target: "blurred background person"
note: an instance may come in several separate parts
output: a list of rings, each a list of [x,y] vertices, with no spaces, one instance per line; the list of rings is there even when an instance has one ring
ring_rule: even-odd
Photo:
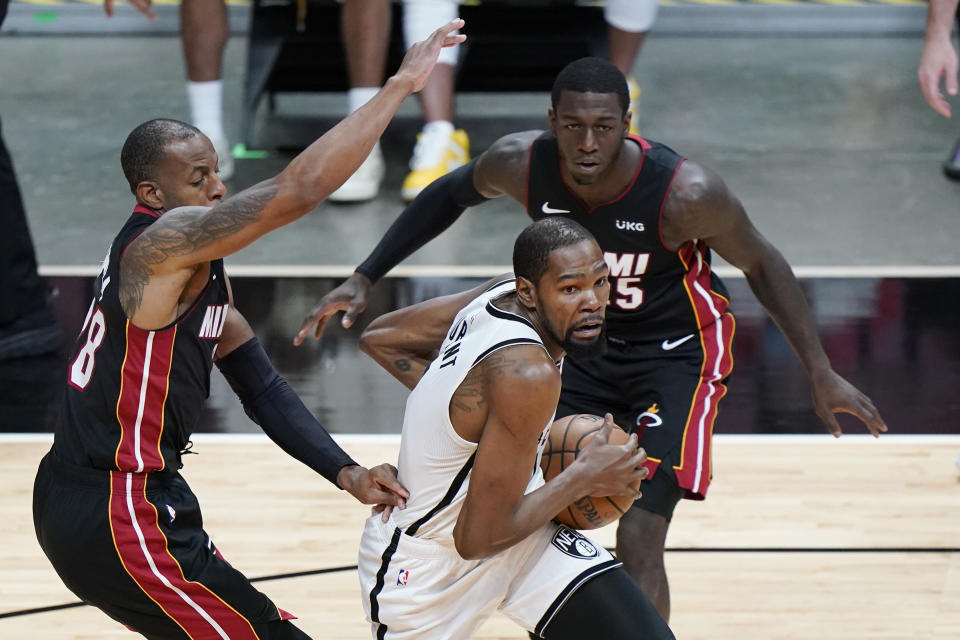
[[[948,96],[956,96],[958,91],[958,58],[957,53],[950,40],[952,28],[955,20],[960,26],[960,10],[958,10],[958,0],[930,0],[928,8],[925,36],[925,44],[918,69],[918,78],[926,102],[938,113],[949,119],[952,114],[950,103],[941,91],[941,80]],[[944,175],[953,180],[960,180],[960,138],[958,138],[950,155],[943,165]]]

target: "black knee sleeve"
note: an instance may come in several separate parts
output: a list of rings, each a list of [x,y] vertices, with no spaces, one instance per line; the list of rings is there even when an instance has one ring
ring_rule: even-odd
[[[606,640],[674,640],[675,636],[653,605],[636,584],[621,567],[604,573],[590,580],[578,589],[560,609],[544,630],[542,637],[548,640],[583,640],[587,638],[602,638]]]

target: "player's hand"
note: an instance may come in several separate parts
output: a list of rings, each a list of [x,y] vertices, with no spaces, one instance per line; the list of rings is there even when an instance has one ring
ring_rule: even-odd
[[[373,283],[365,276],[355,272],[342,284],[324,296],[305,319],[294,339],[294,345],[299,346],[314,326],[314,338],[319,340],[329,319],[338,312],[345,312],[340,324],[345,328],[352,326],[358,315],[363,312],[367,305],[367,299]]]
[[[156,16],[151,9],[152,0],[127,0],[131,5],[151,20],[155,20]],[[114,0],[104,0],[104,9],[107,16],[111,18],[114,14]]]
[[[585,484],[583,495],[611,495],[639,497],[639,486],[641,481],[647,477],[649,471],[643,466],[647,458],[645,451],[638,447],[637,435],[632,433],[625,444],[613,445],[609,443],[610,436],[614,428],[619,428],[614,423],[611,414],[607,413],[600,429],[583,448],[573,464],[583,464],[581,469],[585,474],[584,480]]]
[[[956,96],[958,92],[958,58],[957,53],[948,39],[935,39],[927,42],[922,55],[917,71],[919,83],[925,100],[936,112],[945,117],[951,117],[951,105],[941,92],[941,79],[943,79],[946,91],[950,96]]]
[[[370,469],[357,465],[347,466],[340,470],[337,477],[337,483],[345,490],[363,504],[375,505],[374,511],[383,513],[382,520],[386,522],[393,508],[405,509],[409,492],[397,481],[397,470],[392,464],[384,463]]]
[[[395,77],[410,81],[412,85],[412,93],[422,90],[435,64],[442,48],[452,46],[466,41],[466,35],[453,33],[458,29],[462,28],[465,23],[462,19],[457,18],[436,30],[426,39],[411,46],[407,51]]]
[[[874,437],[878,437],[880,432],[887,432],[887,428],[872,401],[855,387],[832,370],[811,379],[811,389],[815,411],[832,435],[838,437],[843,433],[834,413],[841,412],[853,414],[861,420]]]

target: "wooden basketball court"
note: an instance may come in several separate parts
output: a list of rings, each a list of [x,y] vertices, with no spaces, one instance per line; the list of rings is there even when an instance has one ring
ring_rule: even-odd
[[[667,561],[673,600],[671,625],[680,639],[960,639],[960,472],[956,465],[960,436],[886,436],[877,441],[865,436],[845,436],[837,441],[825,436],[717,436],[713,485],[706,503],[682,502],[669,535]],[[285,455],[264,437],[198,436],[184,472],[204,506],[206,528],[227,558],[252,578],[271,577],[256,583],[280,606],[297,614],[300,626],[314,638],[369,639],[355,570],[357,545],[366,509]],[[70,606],[34,613],[29,610],[75,604],[76,599],[61,583],[36,544],[31,519],[31,490],[37,462],[49,446],[49,436],[0,438],[0,479],[4,488],[0,502],[0,638],[40,640],[129,639],[137,636],[89,606]],[[337,439],[365,465],[395,460],[398,439],[390,436],[344,436]],[[498,616],[486,623],[476,638],[524,640],[527,635],[508,619]],[[613,527],[594,532],[597,540],[612,547]]]

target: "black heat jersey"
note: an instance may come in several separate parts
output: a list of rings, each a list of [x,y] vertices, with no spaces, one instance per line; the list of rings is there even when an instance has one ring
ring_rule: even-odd
[[[728,303],[727,291],[710,269],[710,252],[704,242],[686,242],[678,251],[670,251],[662,242],[661,225],[664,206],[672,181],[684,159],[667,146],[633,136],[627,144],[638,144],[642,151],[642,160],[632,183],[621,195],[612,201],[589,208],[573,194],[562,178],[557,142],[552,133],[546,132],[533,142],[528,167],[527,213],[535,220],[554,215],[570,218],[581,224],[594,235],[610,268],[611,294],[606,314],[608,334],[635,342],[658,341],[701,331],[715,322],[724,312]]]
[[[138,205],[112,244],[94,284],[94,297],[68,363],[65,401],[53,448],[59,458],[74,464],[107,470],[146,472],[178,469],[181,452],[186,446],[208,393],[213,355],[226,318],[229,301],[222,260],[211,261],[208,282],[193,305],[170,325],[152,332],[138,328],[127,319],[118,297],[119,261],[127,245],[159,217],[156,212]]]

